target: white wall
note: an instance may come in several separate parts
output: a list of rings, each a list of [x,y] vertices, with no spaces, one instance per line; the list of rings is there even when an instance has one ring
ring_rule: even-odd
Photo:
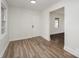
[[[5,51],[5,50],[7,47],[9,43],[8,34],[8,32],[5,33],[5,35],[2,35],[0,30],[0,58],[1,57],[2,57]],[[2,0],[2,1],[7,7],[7,4],[5,0]],[[0,1],[0,17],[1,15],[1,0]],[[0,24],[0,28],[1,30],[1,22]],[[0,18],[0,23],[1,21],[1,16]],[[7,19],[7,21],[8,21],[8,20]]]
[[[49,23],[50,25],[49,18],[49,13],[52,11],[56,10],[60,8],[65,7],[65,44],[64,49],[69,52],[78,57],[79,57],[79,32],[78,34],[79,30],[78,26],[79,24],[79,9],[78,4],[79,6],[79,0],[67,0],[65,1],[61,0],[60,2],[54,5],[43,11],[42,16],[43,14],[42,18],[43,22],[42,25],[44,22],[44,26],[41,28],[43,28],[42,33],[43,31],[42,35],[45,39],[46,37],[46,40],[50,41],[50,31],[49,26],[50,28]]]
[[[8,35],[7,35],[1,40],[0,41],[0,57],[2,57],[7,47],[8,47],[9,41]]]
[[[64,33],[64,14],[60,13],[57,13],[56,11],[51,13],[50,14],[50,34],[52,35],[53,34]],[[55,17],[60,18],[59,21],[59,27],[57,28],[55,28]]]
[[[43,37],[47,40],[50,41],[50,20],[49,22],[50,18],[50,15],[49,17],[50,13],[51,12],[55,10],[63,7],[64,6],[64,2],[62,1],[61,1],[56,4],[52,6],[51,6],[45,10],[42,11],[42,16],[41,14],[42,18],[41,16],[42,21],[41,24],[42,22],[41,27],[42,25],[42,31],[41,29],[42,33],[41,32],[42,36]]]
[[[13,7],[9,7],[9,39],[13,40],[17,40],[22,38],[23,39],[31,38],[32,35],[31,35],[33,31],[34,36],[40,36],[40,30],[39,32],[40,28],[40,24],[39,26],[40,20],[40,12],[27,9],[23,8]],[[32,24],[35,26],[33,30],[31,30],[32,28]]]
[[[79,9],[78,4],[79,6],[79,0],[66,0],[65,3],[65,33],[66,31],[65,36],[65,50],[66,50],[75,55],[79,57],[79,25],[78,27],[79,23]]]

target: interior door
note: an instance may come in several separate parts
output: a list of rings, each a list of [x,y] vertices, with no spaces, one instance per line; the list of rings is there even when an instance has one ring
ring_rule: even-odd
[[[32,25],[32,33],[33,37],[39,36],[39,30],[40,32],[39,27],[40,27],[39,24],[39,16],[33,16]]]
[[[36,16],[31,15],[33,16],[30,15],[31,19],[30,18],[27,22],[28,26],[27,24],[28,30],[28,36],[32,37],[30,38],[34,37],[39,36],[39,18],[36,14]]]
[[[23,30],[27,32],[25,33],[27,37],[28,38],[32,38],[33,36],[33,25],[32,27],[33,21],[29,19],[29,20],[26,21],[27,25],[26,26],[26,30]]]
[[[39,16],[36,14],[31,12],[24,13],[26,12],[26,10],[22,12],[18,12],[18,15],[21,16],[22,15],[23,17],[19,17],[21,19],[22,18],[22,20],[19,21],[20,24],[19,25],[21,31],[19,33],[21,33],[19,35],[21,34],[22,37],[24,36],[24,37],[26,37],[26,38],[32,38],[32,37],[35,37],[38,36],[38,33],[40,33],[38,32],[39,30],[38,29],[39,29],[39,21],[38,21],[39,20]],[[16,18],[16,15],[15,15],[15,18]],[[20,14],[19,14],[20,13]],[[24,21],[23,21],[24,20]],[[12,27],[13,28],[13,27]],[[14,31],[15,31],[15,30]],[[18,32],[18,31],[17,31]],[[14,33],[14,32],[13,33]],[[23,34],[22,33],[23,33]],[[22,35],[23,35],[23,36]]]

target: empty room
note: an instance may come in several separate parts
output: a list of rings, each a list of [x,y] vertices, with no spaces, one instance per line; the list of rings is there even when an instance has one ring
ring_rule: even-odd
[[[79,9],[78,4],[79,6],[79,0],[0,0],[0,32],[0,58],[78,58],[79,56],[79,27],[78,29],[79,21]]]

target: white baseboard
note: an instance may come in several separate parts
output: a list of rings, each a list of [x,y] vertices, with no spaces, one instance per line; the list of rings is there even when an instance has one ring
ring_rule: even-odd
[[[19,40],[28,39],[32,37],[21,37],[19,38],[15,38],[8,40],[11,41],[15,41]]]
[[[2,58],[4,54],[4,53],[7,48],[9,44],[9,41],[5,46],[5,47],[0,54],[0,58]]]
[[[77,51],[73,49],[68,47],[64,47],[64,51],[65,50],[73,55],[77,57],[79,57],[79,51]]]
[[[8,40],[11,41],[16,41],[18,40],[29,39],[33,37],[21,37],[19,38],[15,38]],[[39,36],[34,36],[37,37]]]
[[[50,37],[42,35],[41,38],[42,36],[45,40],[50,41],[51,41]]]
[[[16,41],[18,40],[29,39],[33,37],[21,37],[19,38],[15,38],[8,40],[11,41]],[[42,36],[39,37],[42,37],[48,41],[50,41],[50,38],[47,39],[46,37]],[[38,37],[38,36],[34,36],[37,37]]]

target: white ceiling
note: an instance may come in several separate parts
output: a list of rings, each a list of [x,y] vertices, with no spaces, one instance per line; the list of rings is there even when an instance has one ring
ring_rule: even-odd
[[[61,8],[55,11],[57,13],[64,14],[64,8],[65,7]]]
[[[64,8],[64,7],[51,12],[51,14],[54,13],[64,14]]]
[[[8,2],[9,6],[20,7],[32,9],[37,10],[42,10],[47,8],[56,3],[60,1],[61,0],[35,0],[38,2],[36,4],[32,4],[31,5],[30,0],[8,0]]]

